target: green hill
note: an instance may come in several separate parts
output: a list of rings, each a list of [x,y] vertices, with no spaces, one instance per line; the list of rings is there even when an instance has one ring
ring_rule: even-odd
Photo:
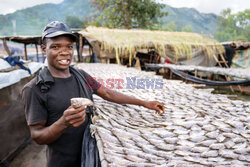
[[[206,14],[198,12],[196,9],[192,8],[174,8],[167,5],[166,5],[164,10],[167,11],[168,11],[168,16],[162,19],[165,24],[170,22],[173,21],[174,21],[177,26],[177,30],[181,31],[181,28],[184,26],[190,25],[193,27],[193,31],[199,33],[204,32],[202,33],[209,34],[214,34],[217,22],[217,20],[216,22],[217,16],[214,14]]]
[[[95,9],[92,9],[89,0],[65,0],[59,4],[44,4],[20,10],[10,14],[4,15],[0,15],[0,36],[5,36],[13,34],[12,20],[16,20],[16,29],[17,35],[40,35],[44,26],[50,21],[55,20],[65,21],[67,16],[76,16],[82,19],[91,15],[92,15]],[[188,8],[173,8],[166,5],[165,10],[169,12],[169,15],[163,19],[164,25],[173,20],[176,24],[179,31],[181,27],[187,25],[192,25],[194,31],[199,33],[202,31],[205,33],[210,33],[214,34],[215,29],[216,25],[216,15],[212,14],[200,14],[197,10]]]
[[[91,11],[88,0],[64,0],[62,3],[58,4],[49,4],[51,3],[39,5],[32,7],[16,11],[16,12],[10,14],[4,15],[0,15],[0,35],[12,35],[13,31],[12,24],[12,20],[16,20],[16,27],[17,35],[40,35],[44,26],[49,22],[55,20],[65,21],[67,15],[68,16],[75,16],[79,17],[83,19],[85,17],[83,16],[88,16]]]

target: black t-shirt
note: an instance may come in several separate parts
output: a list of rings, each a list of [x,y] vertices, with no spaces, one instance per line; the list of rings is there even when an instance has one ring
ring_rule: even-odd
[[[36,84],[34,79],[24,86],[22,93],[22,98],[24,102],[25,106],[25,112],[26,118],[28,125],[34,125],[41,122],[45,120],[47,121],[46,126],[50,126],[60,118],[65,110],[70,106],[70,99],[74,97],[80,97],[79,86],[75,77],[73,74],[68,78],[56,78],[52,77],[48,70],[46,79],[53,80],[54,83],[47,93],[42,93],[39,88]],[[57,167],[80,166],[81,162],[81,150],[83,134],[88,122],[88,117],[86,116],[85,122],[80,126],[76,128],[72,127],[68,127],[58,139],[52,143],[48,145],[47,152],[46,151],[47,159],[47,167]],[[85,72],[81,70],[81,72],[86,79],[91,78],[91,76]],[[97,89],[92,89],[91,94],[96,93]],[[99,84],[95,81],[97,86]]]

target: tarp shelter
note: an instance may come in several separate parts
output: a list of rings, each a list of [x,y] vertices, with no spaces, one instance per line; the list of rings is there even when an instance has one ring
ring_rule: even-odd
[[[233,48],[235,48],[235,54],[233,58],[232,65],[233,68],[249,68],[250,66],[250,42],[236,41],[238,42],[228,42],[224,44],[226,44]]]
[[[37,45],[41,45],[42,41],[41,40],[41,36],[16,36],[14,37],[0,37],[0,40],[4,41],[3,42],[4,47],[8,55],[8,56],[12,56],[10,51],[7,45],[6,41],[11,41],[24,44],[24,56],[25,60],[28,60],[27,53],[27,45],[32,44],[34,44],[36,48],[37,56],[37,61],[38,59],[38,49]]]
[[[134,30],[114,29],[91,27],[87,27],[86,30],[78,32],[90,43],[94,50],[94,51],[100,59],[105,59],[116,58],[118,65],[120,62],[120,58],[130,59],[130,64],[133,57],[134,59],[136,52],[146,52],[150,50],[155,50],[162,57],[166,58],[172,62],[177,63],[181,61],[183,64],[187,64],[195,62],[197,63],[193,65],[214,66],[216,63],[212,56],[224,53],[224,49],[222,45],[212,40],[207,39],[200,35],[195,33],[179,32],[154,31],[146,30]]]

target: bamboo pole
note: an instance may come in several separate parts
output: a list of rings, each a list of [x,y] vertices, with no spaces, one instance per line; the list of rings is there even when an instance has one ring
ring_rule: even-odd
[[[6,53],[7,51],[8,56],[12,56],[12,55],[7,45],[6,40],[7,39],[3,39],[3,46],[4,46]]]

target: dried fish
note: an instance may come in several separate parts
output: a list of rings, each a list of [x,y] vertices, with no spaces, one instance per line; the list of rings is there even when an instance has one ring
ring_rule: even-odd
[[[176,143],[183,146],[185,146],[194,147],[195,145],[195,143],[187,140],[181,140]]]
[[[167,137],[169,138],[164,138],[164,141],[168,144],[176,144],[178,142],[178,138],[174,137]]]
[[[174,133],[168,131],[163,129],[158,129],[158,128],[154,130],[153,133],[161,137],[162,138],[166,138],[176,136]]]
[[[212,150],[213,151],[208,151],[201,153],[201,157],[207,158],[210,157],[217,157],[218,155],[218,151]]]
[[[207,152],[209,149],[208,147],[193,147],[193,149],[192,147],[190,151],[197,153]]]
[[[226,146],[222,143],[216,143],[212,144],[208,147],[211,149],[220,150],[220,149],[224,149],[225,147]]]
[[[219,150],[219,154],[223,157],[228,158],[237,159],[239,155],[235,154],[232,150],[224,149],[223,150]]]
[[[87,98],[82,98],[78,97],[80,98],[71,98],[71,104],[74,108],[78,108],[84,105],[85,106],[91,106],[95,104],[89,99]]]
[[[201,128],[207,131],[212,131],[216,130],[216,127],[212,125],[211,125],[207,124],[209,125],[205,125]]]
[[[206,137],[204,136],[194,135],[190,135],[190,138],[189,139],[193,142],[197,142],[195,143],[200,142],[206,139]]]
[[[219,135],[219,132],[217,131],[211,131],[213,132],[209,132],[205,135],[208,137],[212,139],[216,139]]]
[[[217,135],[217,138],[216,138],[218,142],[222,142],[226,139],[221,133],[218,137]]]
[[[242,155],[246,154],[250,154],[250,147],[246,147],[248,148],[240,148],[234,149],[234,152]]]
[[[112,136],[107,133],[105,133],[99,130],[97,130],[98,135],[99,135],[102,140],[111,142],[117,144],[119,144],[120,143],[118,139],[117,138]]]
[[[230,100],[224,95],[212,94],[208,91],[200,90],[194,88],[190,85],[184,84],[179,81],[163,79],[163,85],[162,89],[118,89],[118,91],[134,97],[146,100],[157,100],[165,104],[166,110],[165,114],[161,115],[154,114],[152,110],[149,110],[143,107],[132,105],[121,105],[105,101],[99,97],[94,96],[96,108],[93,125],[90,132],[95,136],[99,136],[102,143],[103,151],[102,160],[107,162],[107,166],[193,166],[249,166],[250,162],[249,150],[250,126],[250,102],[234,101]],[[107,65],[101,64],[85,64],[81,67],[92,75],[103,79],[124,77],[126,83],[126,77],[160,78],[150,73],[144,72],[111,64]],[[101,66],[102,71],[98,72]]]
[[[226,142],[225,143],[226,148],[228,148],[228,149],[233,147],[235,144],[233,141],[230,140]]]
[[[215,140],[206,140],[199,143],[202,145],[208,147],[212,144],[218,142]]]
[[[125,159],[126,159],[133,162],[140,163],[144,163],[148,161],[146,160],[133,155],[125,155]]]

